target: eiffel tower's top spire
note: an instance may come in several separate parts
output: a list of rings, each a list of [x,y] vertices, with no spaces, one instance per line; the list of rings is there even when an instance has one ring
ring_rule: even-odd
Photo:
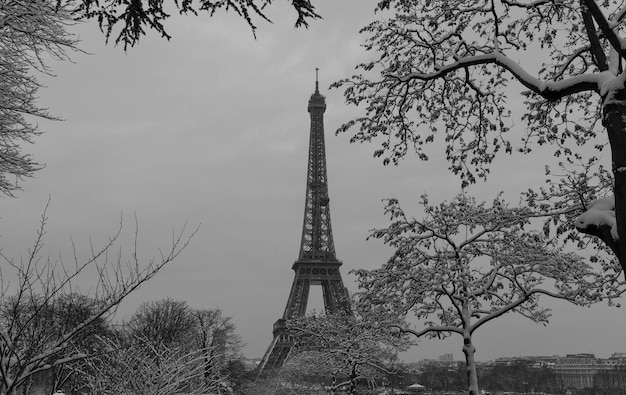
[[[308,110],[311,122],[305,208],[302,238],[299,259],[309,260],[336,261],[330,218],[326,163],[323,116],[326,108],[325,98],[319,91],[318,69],[316,69],[316,90],[311,96],[308,103]]]
[[[319,83],[318,76],[319,68],[317,68],[315,69],[316,73],[316,76],[315,93],[319,93]]]
[[[315,91],[311,96],[308,107],[308,110],[311,114],[312,108],[317,108],[322,109],[322,114],[326,108],[325,99],[323,95],[319,91],[318,68],[315,68],[316,72]],[[313,116],[313,113],[310,115]],[[321,121],[323,122],[323,118]]]

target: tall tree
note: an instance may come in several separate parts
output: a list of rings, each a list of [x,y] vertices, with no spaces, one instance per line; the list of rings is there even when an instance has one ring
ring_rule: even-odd
[[[556,155],[569,162],[597,162],[597,156],[580,153],[577,147],[593,147],[600,151],[608,144],[611,150],[614,195],[594,206],[596,212],[577,224],[579,230],[599,238],[614,251],[622,266],[626,268],[626,125],[626,74],[624,70],[626,5],[622,2],[583,0],[566,2],[558,0],[523,1],[511,0],[436,0],[424,2],[403,0],[381,0],[376,8],[385,16],[362,29],[367,36],[365,48],[373,53],[374,59],[356,66],[365,73],[337,82],[335,86],[344,88],[347,102],[356,105],[364,104],[365,114],[342,126],[341,131],[357,128],[352,140],[365,142],[382,136],[382,146],[374,152],[386,162],[397,161],[411,149],[415,149],[421,159],[428,159],[424,145],[442,137],[450,168],[466,185],[486,176],[496,155],[517,149],[528,154],[535,145],[554,144]],[[522,118],[528,126],[519,144],[512,142],[509,133],[515,126],[507,88],[513,81],[524,90],[520,96],[527,108]]]
[[[42,314],[46,322],[41,326],[44,332],[43,338],[49,341],[60,337],[98,312],[100,301],[87,296],[75,293],[61,295],[53,300],[48,314]],[[59,359],[81,353],[87,355],[94,355],[100,352],[99,338],[107,336],[112,332],[108,320],[104,316],[92,322],[77,336],[69,340],[72,346],[55,357]],[[48,378],[49,390],[53,391],[60,388],[68,389],[73,388],[79,388],[84,384],[82,378],[76,375],[71,363],[59,365],[41,375]]]
[[[241,360],[242,356],[241,351],[243,347],[243,343],[240,337],[236,332],[236,328],[230,317],[225,317],[220,309],[197,309],[191,311],[190,316],[192,322],[193,336],[193,340],[197,349],[203,350],[204,370],[204,377],[209,381],[216,372],[228,378],[227,368],[232,362]]]
[[[474,356],[476,349],[472,339],[476,330],[509,312],[514,312],[538,323],[547,324],[551,310],[540,303],[541,296],[560,299],[579,305],[587,305],[605,299],[611,300],[621,295],[626,289],[619,279],[621,268],[614,260],[613,272],[589,265],[581,256],[564,252],[538,232],[526,231],[534,212],[525,208],[509,208],[498,196],[488,208],[485,203],[477,204],[473,198],[461,194],[452,201],[433,206],[423,199],[426,216],[422,221],[408,217],[395,199],[389,201],[385,210],[393,222],[388,227],[373,231],[372,237],[381,239],[396,250],[394,254],[381,269],[357,271],[359,285],[362,290],[361,301],[381,313],[402,318],[410,314],[418,318],[423,327],[414,328],[406,325],[396,324],[403,333],[409,333],[417,337],[443,337],[456,334],[462,338],[470,394],[477,395],[479,390]]]
[[[122,228],[99,247],[92,244],[89,255],[82,260],[77,250],[73,251],[73,262],[67,263],[60,259],[56,261],[42,256],[47,217],[44,212],[32,246],[27,255],[20,259],[10,258],[0,252],[5,265],[0,280],[0,306],[3,310],[0,316],[0,393],[11,393],[29,382],[33,376],[91,356],[89,347],[77,347],[102,321],[110,316],[121,302],[144,283],[152,278],[167,264],[173,261],[185,248],[195,233],[188,234],[184,228],[173,236],[172,244],[160,254],[160,259],[142,260],[137,251],[132,251],[129,259],[124,262],[120,237]],[[63,307],[79,285],[79,277],[88,274],[92,277],[90,293],[86,295],[94,303],[89,303],[89,309],[68,309]]]
[[[186,302],[182,301],[176,301],[170,298],[165,299],[145,302],[140,305],[129,321],[128,328],[132,336],[143,339],[156,345],[164,345],[168,347],[177,347],[183,345],[187,345],[192,338],[194,322],[191,315],[191,311]]]
[[[197,362],[202,364],[203,373],[199,378],[203,377],[209,387],[218,375],[224,380],[228,379],[227,368],[230,362],[241,360],[241,351],[243,344],[230,317],[225,317],[220,309],[191,309],[185,301],[176,301],[168,297],[166,299],[144,302],[133,315],[127,325],[127,330],[132,338],[148,343],[150,349],[160,352],[153,356],[157,358],[166,354],[178,353],[182,355],[192,351],[197,352]],[[153,362],[158,365],[158,361]]]
[[[94,299],[77,294],[64,294],[51,300],[40,294],[36,294],[32,297],[22,298],[15,296],[8,296],[1,299],[0,314],[2,325],[14,326],[8,332],[21,332],[21,336],[13,336],[13,339],[23,343],[16,347],[22,350],[23,354],[22,358],[27,359],[41,352],[47,347],[73,328],[86,320],[97,311],[98,307],[97,303]],[[107,334],[108,330],[108,324],[103,317],[91,322],[81,332],[67,341],[67,347],[50,356],[49,360],[61,360],[68,356],[76,354],[94,354],[95,336]],[[21,387],[22,393],[30,393],[30,384],[45,388],[50,391],[70,383],[74,383],[73,371],[69,362],[37,373],[30,376]]]
[[[36,104],[37,92],[41,85],[33,74],[33,70],[47,74],[52,74],[44,59],[69,60],[68,53],[78,50],[76,37],[68,33],[69,26],[73,24],[70,6],[53,0],[41,1],[0,1],[0,194],[11,196],[20,188],[19,182],[25,178],[30,177],[43,166],[23,152],[22,144],[33,143],[36,136],[40,134],[36,125],[32,123],[32,116],[48,119],[58,119]]]

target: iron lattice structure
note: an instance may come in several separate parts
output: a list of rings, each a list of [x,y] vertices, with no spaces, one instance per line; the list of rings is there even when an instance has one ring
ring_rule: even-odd
[[[298,260],[292,265],[295,275],[283,317],[277,320],[273,329],[273,340],[260,363],[259,368],[260,372],[283,367],[294,344],[286,329],[285,323],[288,319],[305,315],[311,285],[321,285],[325,310],[328,314],[341,310],[350,312],[350,307],[347,290],[344,286],[339,269],[343,263],[336,258],[332,232],[329,204],[323,117],[326,108],[325,97],[319,93],[319,83],[316,77],[316,89],[309,100],[308,107],[311,121],[305,206],[301,244]]]

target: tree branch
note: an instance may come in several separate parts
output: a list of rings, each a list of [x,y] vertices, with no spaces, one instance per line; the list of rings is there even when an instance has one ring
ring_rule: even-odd
[[[590,53],[591,53],[595,63],[601,72],[602,71],[608,70],[608,65],[606,55],[605,55],[595,29],[592,16],[589,12],[589,8],[585,4],[585,0],[580,0],[581,8],[581,12],[583,17],[583,21],[586,29],[590,44]]]
[[[389,73],[385,75],[385,78],[406,83],[414,80],[429,81],[441,78],[451,73],[468,67],[489,64],[494,64],[499,66],[510,72],[525,87],[550,101],[555,101],[567,96],[577,93],[588,91],[594,91],[599,92],[603,82],[610,78],[614,77],[612,73],[604,72],[589,74],[576,75],[563,80],[546,82],[542,81],[528,73],[516,62],[509,58],[501,52],[494,51],[490,53],[466,57],[447,65],[439,67],[432,73],[409,73],[405,75],[400,75]]]
[[[614,31],[611,27],[608,21],[594,0],[581,0],[581,2],[588,10],[600,29],[611,45],[619,54],[622,59],[626,59],[626,50],[625,52],[626,45],[624,45],[623,41]],[[584,8],[582,13],[585,14]]]

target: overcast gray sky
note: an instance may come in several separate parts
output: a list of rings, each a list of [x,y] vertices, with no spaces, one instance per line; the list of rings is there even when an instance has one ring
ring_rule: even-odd
[[[65,120],[61,122],[38,121],[45,134],[26,149],[48,166],[27,182],[16,199],[4,198],[0,226],[1,244],[7,255],[25,254],[49,195],[51,199],[46,253],[68,255],[71,236],[81,252],[116,230],[122,212],[130,234],[135,212],[140,222],[140,252],[150,258],[187,221],[191,227],[201,223],[201,229],[184,254],[120,307],[122,318],[143,302],[169,296],[198,308],[218,307],[233,318],[246,344],[246,357],[261,357],[270,343],[273,322],[282,315],[293,278],[291,267],[298,254],[303,218],[309,126],[308,99],[314,89],[315,67],[320,67],[320,85],[328,103],[325,119],[331,216],[338,259],[343,260],[342,275],[349,290],[356,290],[351,269],[379,267],[392,252],[378,241],[365,241],[369,228],[386,226],[381,198],[398,197],[406,210],[419,216],[418,197],[427,191],[433,202],[454,197],[460,184],[437,154],[431,151],[432,162],[423,163],[410,156],[397,167],[385,166],[371,155],[376,145],[350,145],[346,135],[334,137],[334,130],[356,113],[344,105],[340,91],[326,89],[333,81],[351,75],[354,65],[367,57],[357,30],[373,18],[374,0],[316,1],[324,20],[313,22],[309,29],[293,29],[295,15],[286,1],[278,1],[269,12],[275,24],[260,23],[256,41],[243,21],[233,15],[174,17],[166,25],[174,38],[169,42],[152,35],[127,52],[106,44],[93,21],[75,28],[88,55],[74,54],[74,63],[51,63],[57,77],[40,79],[48,86],[40,91],[40,103]],[[478,360],[517,355],[545,355],[588,352],[607,358],[614,351],[625,351],[626,312],[600,305],[587,309],[554,302],[552,322],[546,328],[509,315],[475,334]],[[543,180],[543,162],[539,152],[533,157],[513,156],[497,163],[489,182],[469,189],[481,199],[490,200],[501,189],[513,198],[535,179]],[[461,361],[461,338],[442,341],[424,341],[405,356],[405,360],[432,358],[450,352]]]

